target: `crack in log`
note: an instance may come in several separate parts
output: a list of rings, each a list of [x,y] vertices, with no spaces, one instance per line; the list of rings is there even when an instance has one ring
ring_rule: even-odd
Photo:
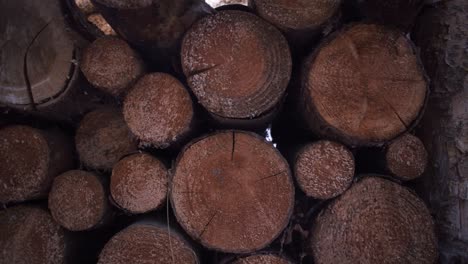
[[[287,172],[286,170],[284,171],[283,171],[267,176],[259,179],[254,182],[264,181],[263,180],[278,176],[279,175],[280,175]]]
[[[23,71],[26,84],[29,98],[31,106],[34,110],[36,108],[32,90],[30,79],[29,80],[28,65],[27,60],[30,49],[35,42],[44,30],[52,23],[53,19],[48,22],[37,32],[28,45],[25,52],[23,60]]]
[[[232,141],[231,156],[231,161],[235,160],[234,159],[235,147],[235,133],[233,130],[232,135]]]
[[[203,68],[189,72],[188,77],[186,78],[190,78],[196,75],[198,75],[211,70],[215,68],[216,68],[222,64],[215,64],[215,65],[204,68]]]
[[[202,231],[198,237],[200,240],[201,238],[207,229],[208,227],[212,222],[214,218],[218,213],[219,211],[217,210],[211,217],[207,223],[204,227]]]
[[[397,117],[401,123],[402,123],[406,130],[410,129],[409,128],[408,124],[406,124],[406,123],[394,107],[383,97],[383,99],[387,105],[391,108],[393,112]]]

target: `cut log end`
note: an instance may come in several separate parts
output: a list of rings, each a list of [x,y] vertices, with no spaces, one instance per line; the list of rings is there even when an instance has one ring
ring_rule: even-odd
[[[117,96],[125,92],[135,80],[143,74],[144,70],[144,66],[138,54],[123,40],[113,37],[105,37],[96,40],[86,48],[83,54],[80,68],[86,78],[92,85],[101,90],[112,95]]]
[[[198,140],[188,145],[179,156],[172,182],[171,201],[178,221],[187,232],[206,247],[226,252],[238,253],[251,252],[265,247],[275,239],[286,225],[292,212],[294,197],[294,190],[288,164],[275,148],[255,134],[237,131],[227,131],[214,134]]]
[[[144,76],[140,79],[126,97],[124,103],[124,113],[125,119],[130,129],[140,140],[142,145],[149,145],[159,148],[165,148],[184,137],[189,131],[191,127],[194,114],[193,106],[190,95],[183,85],[175,78],[170,75],[162,73],[153,73]]]
[[[134,214],[143,213],[156,209],[164,204],[165,199],[167,195],[167,190],[168,172],[166,167],[157,159],[147,154],[134,154],[123,159],[116,164],[113,169],[111,179],[110,189],[113,200],[124,210]]]
[[[303,190],[306,195],[319,199],[328,199],[336,197],[345,191],[351,184],[354,176],[355,168],[355,164],[353,154],[344,146],[338,143],[327,141],[318,141],[304,147],[297,155],[294,167],[296,179],[300,188]]]
[[[414,125],[415,121],[419,118],[425,103],[427,94],[427,80],[410,41],[399,32],[380,26],[369,24],[355,24],[338,33],[322,45],[320,49],[313,55],[305,65],[303,84],[303,98],[305,105],[305,118],[309,125],[323,135],[331,133],[342,141],[352,145],[379,145],[394,138]]]
[[[54,219],[58,223],[62,226],[71,231],[82,231],[91,229],[96,227],[103,222],[105,216],[108,210],[107,199],[104,187],[97,175],[89,172],[77,170],[72,170],[57,176],[54,181],[49,195],[48,202],[49,208]]]
[[[113,166],[120,158],[129,153],[136,151],[137,147],[137,143],[133,138],[121,114],[118,109],[110,108],[102,108],[89,113],[83,118],[76,133],[75,139],[76,147],[80,160],[88,167],[101,170],[111,170]]]
[[[391,142],[386,151],[385,159],[387,168],[391,174],[400,179],[405,180],[412,180],[417,178],[423,174],[427,165],[428,158],[428,154],[423,144],[420,139],[410,134],[406,134]]]
[[[65,263],[66,257],[66,243],[63,230],[53,221],[51,216],[47,211],[40,208],[20,205],[0,211],[0,249],[0,263],[41,263],[60,264]]]
[[[328,20],[338,12],[341,4],[341,0],[310,1],[310,0],[295,1],[276,0],[251,0],[252,5],[260,17],[261,17],[283,30],[287,31],[291,31],[314,30],[325,24]]]
[[[311,248],[316,263],[435,263],[437,258],[436,238],[434,232],[434,228],[431,216],[423,201],[409,190],[391,181],[380,178],[373,175],[369,175],[360,180],[322,212],[316,220],[311,235]]]
[[[258,255],[254,255],[246,257],[241,258],[231,263],[234,264],[292,264],[288,260],[278,256],[271,254],[262,254]]]
[[[183,71],[187,77],[188,83],[203,106],[210,112],[221,117],[243,119],[253,118],[264,114],[277,105],[283,96],[289,81],[291,73],[291,58],[287,42],[280,32],[275,28],[254,15],[247,12],[232,10],[225,10],[204,18],[195,24],[186,34],[183,41],[181,54]]]
[[[169,233],[167,227],[150,224],[141,223],[137,223],[121,231],[112,237],[110,241],[105,246],[99,257],[99,264],[120,264],[133,263],[137,264],[152,263],[180,263],[195,264],[199,263],[197,255],[191,247],[183,239],[173,232]]]
[[[26,126],[14,125],[0,129],[0,203],[18,202],[41,198],[46,195],[52,183],[53,177],[72,166],[71,147],[68,143],[64,135],[56,131],[45,131]]]

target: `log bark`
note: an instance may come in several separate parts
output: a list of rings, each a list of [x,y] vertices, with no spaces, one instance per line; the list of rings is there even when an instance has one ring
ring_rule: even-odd
[[[120,264],[133,263],[137,264],[152,263],[177,263],[198,264],[199,262],[197,254],[191,246],[184,240],[182,236],[165,226],[157,223],[149,222],[142,222],[131,225],[113,236],[103,249],[99,257],[98,264]]]
[[[429,154],[429,167],[423,178],[424,183],[420,187],[421,194],[425,197],[435,215],[440,241],[441,263],[463,263],[468,261],[468,220],[468,165],[467,150],[468,142],[468,112],[467,107],[468,96],[466,43],[467,35],[468,7],[466,1],[461,0],[441,1],[432,6],[427,6],[419,17],[412,35],[415,42],[420,48],[422,59],[431,81],[431,95],[428,105],[428,111],[422,121],[419,133]]]
[[[262,138],[252,133],[239,131],[223,131],[193,141],[182,151],[177,160],[173,176],[170,196],[173,209],[178,221],[189,235],[206,247],[224,252],[239,253],[253,252],[267,246],[280,234],[287,224],[292,213],[294,198],[294,189],[289,168],[287,163],[277,150]]]
[[[437,245],[432,218],[423,201],[409,190],[391,181],[380,178],[372,174],[363,178],[321,212],[315,221],[310,236],[310,248],[316,263],[435,263],[437,259]]]
[[[410,134],[405,134],[390,143],[387,147],[385,153],[385,162],[387,171],[399,179],[407,181],[409,180],[413,180],[421,176],[424,172],[427,166],[428,153],[420,139]]]
[[[204,1],[198,0],[186,0],[164,1],[148,0],[142,1],[122,0],[124,1],[104,0],[92,0],[93,3],[115,31],[122,37],[152,60],[159,70],[169,69],[173,63],[177,63],[173,60],[179,57],[178,50],[182,36],[189,27],[198,19],[212,12],[212,10]]]
[[[126,124],[122,115],[119,109],[106,107],[98,109],[87,114],[82,119],[76,132],[75,139],[76,149],[78,153],[80,161],[87,167],[99,170],[110,171],[116,162],[125,155],[137,151],[137,143]]]
[[[38,207],[20,205],[0,211],[0,248],[3,248],[0,252],[0,263],[5,264],[15,263],[22,264],[43,264],[47,263],[54,264],[61,264],[66,263],[67,255],[67,242],[64,231],[59,225],[55,223],[49,213],[45,210]]]
[[[55,176],[69,169],[73,166],[73,162],[72,145],[69,138],[56,129],[47,130],[41,130],[26,126],[13,125],[5,127],[0,130],[0,174],[0,203],[5,204],[13,202],[19,202],[42,198],[46,196]]]
[[[113,168],[110,185],[110,191],[114,202],[123,210],[132,214],[137,214],[149,212],[165,205],[168,189],[168,170],[162,162],[156,158],[146,153],[141,153],[128,156],[119,161]]]
[[[291,58],[287,42],[278,30],[263,21],[254,15],[247,12],[232,10],[226,10],[200,20],[188,31],[183,40],[181,53],[183,70],[189,85],[201,104],[214,116],[220,121],[233,119],[248,120],[254,123],[256,118],[266,115],[277,107],[284,95],[291,75]]]
[[[354,24],[338,32],[322,43],[321,47],[313,54],[309,58],[303,66],[302,87],[299,107],[302,111],[306,123],[310,129],[319,135],[326,138],[333,138],[352,146],[370,146],[381,145],[414,127],[422,114],[428,96],[427,81],[424,71],[410,41],[398,31],[371,24]]]
[[[110,209],[107,198],[107,192],[104,180],[97,175],[89,172],[77,170],[71,170],[60,175],[55,178],[48,198],[48,206],[54,220],[63,227],[71,231],[82,231],[94,229],[103,225],[110,219]]]
[[[162,73],[152,73],[144,76],[139,80],[125,98],[123,109],[125,120],[132,133],[140,140],[140,145],[145,146],[150,146],[158,148],[166,148],[187,138],[190,133],[193,129],[195,120],[194,107],[190,95],[181,82],[171,75]]]
[[[354,177],[355,167],[354,157],[350,150],[338,143],[323,140],[305,145],[297,154],[294,163],[294,173],[298,184],[302,191],[308,196],[318,199],[331,199],[343,193],[351,184]]]
[[[86,78],[92,85],[101,90],[114,96],[118,96],[124,94],[133,84],[138,78],[144,74],[145,67],[139,55],[123,40],[113,37],[106,37],[98,39],[87,47],[83,54],[80,66],[81,70]]]

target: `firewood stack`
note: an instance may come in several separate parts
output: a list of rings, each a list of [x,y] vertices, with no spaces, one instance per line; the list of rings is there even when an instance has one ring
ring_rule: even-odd
[[[457,152],[441,157],[440,142],[431,140],[429,129],[438,125],[427,114],[426,108],[441,99],[431,97],[429,78],[444,78],[445,71],[434,71],[434,63],[444,64],[442,55],[428,53],[428,46],[446,44],[423,42],[426,23],[414,27],[419,43],[415,45],[409,34],[418,16],[428,8],[450,9],[459,16],[468,16],[468,6],[455,1],[424,8],[422,1],[383,1],[295,0],[206,1],[200,0],[66,0],[64,6],[57,0],[41,1],[43,6],[23,1],[0,0],[0,6],[9,6],[12,11],[1,8],[0,38],[0,205],[0,264],[7,263],[225,263],[319,263],[466,263],[468,256],[459,248],[468,247],[468,208],[466,202],[466,136],[453,142],[464,155]],[[432,180],[427,175],[441,169],[441,161],[458,158],[458,176],[459,200],[457,237],[453,235],[444,222],[453,218],[448,211],[436,211],[427,183]],[[436,119],[445,122],[460,122],[454,135],[467,135],[466,100],[465,107],[453,109],[456,120]],[[457,78],[458,84],[466,89],[466,78]],[[459,20],[449,20],[455,31]],[[456,37],[467,39],[466,29]],[[420,58],[420,48],[427,52],[426,57]],[[25,10],[32,15],[17,14]],[[436,191],[442,200],[443,191]]]

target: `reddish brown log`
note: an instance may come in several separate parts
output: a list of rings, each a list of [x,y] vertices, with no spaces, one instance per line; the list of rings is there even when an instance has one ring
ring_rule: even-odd
[[[192,100],[188,92],[182,84],[175,78],[170,75],[162,73],[153,73],[144,76],[138,81],[130,92],[125,98],[123,111],[126,123],[139,140],[141,145],[149,145],[158,148],[166,148],[173,144],[182,140],[190,134],[194,119],[194,113]]]
[[[59,225],[55,223],[50,215],[46,210],[36,207],[20,205],[0,211],[0,249],[0,264],[10,264],[14,263],[21,264],[62,264],[66,262],[66,252],[67,244],[64,232]]]
[[[114,164],[122,157],[137,150],[137,143],[133,138],[119,110],[114,108],[102,108],[89,113],[83,118],[76,133],[75,140],[76,148],[81,162],[91,168],[102,170],[111,170]]]
[[[237,253],[244,252],[251,252],[265,247],[275,239],[288,223],[292,211],[294,199],[294,189],[288,164],[275,148],[258,136],[252,133],[237,131],[225,131],[216,133],[194,141],[183,150],[178,158],[172,181],[171,194],[171,202],[178,221],[191,237],[207,247],[221,251]]]
[[[198,264],[199,262],[197,254],[183,238],[174,231],[163,225],[152,223],[147,223],[143,222],[131,225],[113,236],[110,241],[106,244],[99,257],[99,264],[120,264],[133,263],[137,264],[154,263],[162,263],[166,264],[177,263]]]
[[[390,143],[386,150],[385,157],[386,169],[394,176],[403,180],[413,180],[422,175],[426,168],[427,164],[428,154],[423,144],[419,138],[410,134],[405,134]]]
[[[423,70],[409,40],[399,32],[380,26],[369,24],[355,24],[337,33],[325,42],[321,46],[308,60],[304,65],[302,91],[300,108],[304,114],[305,121],[312,130],[325,137],[332,137],[351,145],[380,145],[396,137],[414,126],[423,112],[428,93],[426,77]]]
[[[305,146],[297,153],[294,166],[295,177],[299,186],[306,195],[319,199],[328,199],[336,197],[345,191],[351,184],[354,176],[355,168],[355,164],[353,154],[344,146],[338,143],[327,141],[318,141]]]
[[[117,163],[113,168],[110,185],[110,190],[113,200],[121,209],[134,214],[145,213],[158,208],[162,206],[166,200],[167,193],[168,171],[162,162],[148,154],[142,153],[128,156]]]
[[[101,179],[96,175],[89,172],[77,170],[73,170],[62,174],[55,178],[48,199],[48,206],[55,221],[65,228],[71,231],[82,231],[92,229],[103,224],[109,212],[109,208],[105,189]]]
[[[437,245],[432,218],[423,201],[408,189],[388,180],[370,175],[360,180],[323,210],[315,221],[310,237],[311,241],[311,250],[315,259],[314,263],[320,264],[325,263],[435,263],[437,259]]]
[[[125,93],[130,87],[144,72],[144,66],[138,54],[124,41],[118,38],[112,37],[104,37],[98,39],[88,46],[82,55],[80,68],[87,80],[98,89],[115,96]]]
[[[233,262],[231,263],[234,264],[291,264],[291,262],[284,258],[277,256],[273,254],[257,254],[259,255],[254,255],[240,258]]]
[[[42,198],[46,196],[52,183],[53,178],[62,172],[69,169],[73,166],[72,147],[69,139],[60,132],[56,130],[45,131],[26,126],[20,126],[16,125],[7,127],[0,129],[0,203],[18,202]]]
[[[283,97],[291,75],[291,59],[289,50],[286,40],[277,29],[252,14],[243,11],[225,10],[214,15],[203,18],[192,27],[185,36],[182,45],[182,66],[188,82],[201,104],[216,118],[249,120],[264,116],[275,109]]]

